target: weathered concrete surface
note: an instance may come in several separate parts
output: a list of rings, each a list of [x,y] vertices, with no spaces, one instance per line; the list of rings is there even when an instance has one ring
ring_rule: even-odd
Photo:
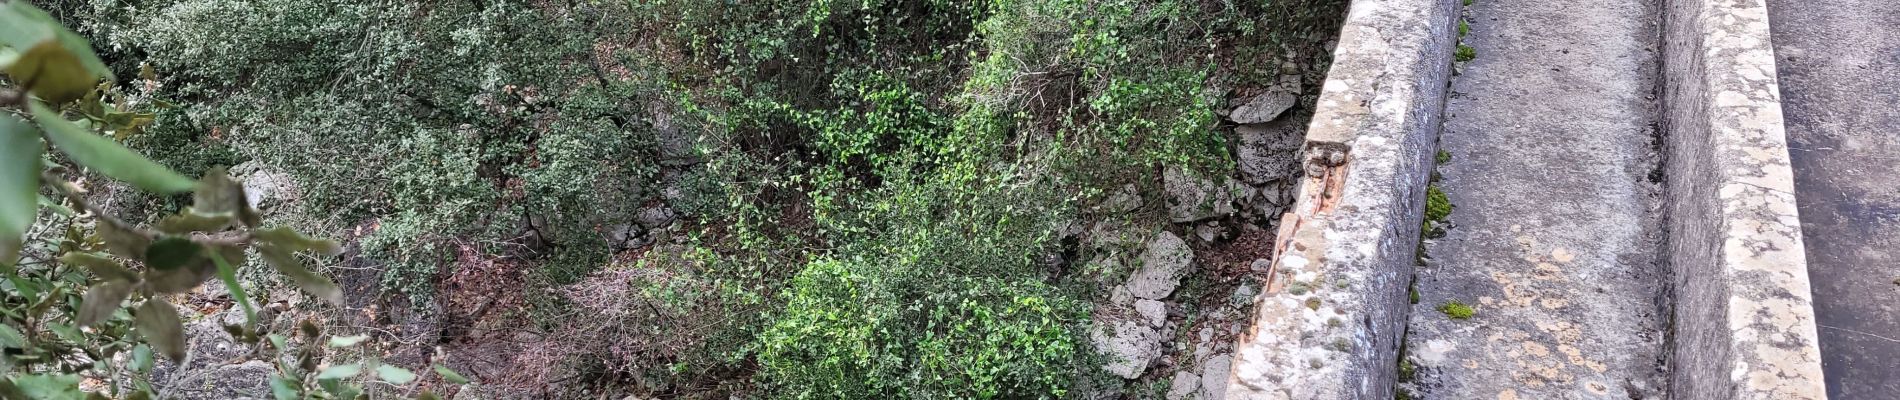
[[[1661,242],[1660,183],[1649,178],[1658,164],[1655,141],[1658,12],[1654,0],[1479,1],[1468,8],[1469,35],[1464,40],[1477,54],[1453,80],[1440,149],[1451,154],[1451,162],[1439,166],[1441,187],[1455,206],[1447,235],[1424,244],[1429,259],[1417,274],[1420,302],[1413,307],[1407,351],[1418,368],[1414,399],[1659,399],[1663,390],[1663,312],[1657,304],[1667,272],[1658,259]],[[1454,320],[1436,309],[1453,301],[1471,306],[1477,313],[1468,320]]]
[[[1761,0],[1666,0],[1664,43],[1665,110],[1668,123],[1669,250],[1675,296],[1670,389],[1674,399],[1824,399],[1810,292],[1781,109],[1767,9]]]
[[[1900,189],[1900,2],[1889,0],[1770,0],[1768,4],[1778,62],[1797,192],[1813,290],[1827,390],[1834,399],[1900,398],[1900,281]]]
[[[1282,218],[1274,262],[1258,301],[1251,328],[1238,339],[1224,399],[1392,399],[1397,347],[1405,320],[1406,286],[1410,279],[1431,149],[1439,129],[1453,41],[1455,0],[1360,0],[1353,3],[1334,53],[1334,63],[1323,88],[1304,144],[1307,170],[1292,211]]]

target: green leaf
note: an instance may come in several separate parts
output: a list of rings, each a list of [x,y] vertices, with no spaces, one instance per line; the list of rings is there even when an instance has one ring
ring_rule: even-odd
[[[23,0],[0,4],[0,36],[0,43],[12,48],[15,52],[4,67],[18,86],[30,88],[32,93],[48,101],[60,103],[84,97],[101,78],[111,78],[111,72],[97,56],[86,40],[58,23],[54,18]]]
[[[43,400],[77,400],[84,399],[85,395],[79,388],[80,377],[76,375],[58,374],[60,375],[25,375],[12,378],[12,384],[21,392],[29,398]]]
[[[361,373],[361,366],[358,364],[346,364],[342,365],[336,365],[326,368],[318,374],[317,379],[321,380],[328,379],[345,379],[354,377]]]
[[[38,202],[41,207],[45,207],[62,216],[69,217],[75,216],[76,214],[71,208],[59,203],[44,195],[38,195]]]
[[[164,218],[153,226],[160,231],[169,234],[186,234],[192,232],[216,232],[223,231],[236,221],[232,213],[205,213],[189,208],[184,211]]]
[[[135,282],[139,280],[138,275],[121,264],[113,260],[90,253],[71,252],[60,258],[61,263],[81,266],[86,268],[96,276],[105,281]]]
[[[41,285],[34,280],[23,277],[16,276],[8,278],[8,281],[13,284],[15,290],[19,291],[21,296],[30,299],[39,298],[39,294],[41,290]]]
[[[362,390],[355,385],[347,383],[340,379],[324,379],[319,381],[320,386],[331,395],[330,398],[337,399],[357,399],[362,398]]]
[[[139,344],[133,349],[131,370],[141,373],[145,373],[150,372],[155,365],[154,354],[150,346],[143,344]]]
[[[378,376],[383,380],[390,383],[398,385],[404,385],[414,381],[417,377],[414,373],[405,369],[391,365],[385,364],[377,366],[375,370]]]
[[[261,222],[261,216],[248,202],[243,186],[230,178],[224,168],[218,167],[210,171],[200,180],[194,193],[194,209],[211,214],[232,214],[247,226],[258,226]]]
[[[466,384],[470,382],[470,380],[464,376],[444,366],[438,364],[433,366],[434,371],[447,382],[454,384]]]
[[[279,400],[296,400],[301,399],[299,391],[293,386],[294,382],[287,377],[273,375],[270,379],[270,385],[274,399]]]
[[[37,130],[23,120],[6,114],[0,114],[0,265],[13,265],[18,259],[25,233],[36,217],[38,205],[39,176],[44,145],[37,137]]]
[[[84,296],[77,318],[79,326],[90,326],[110,316],[120,308],[122,302],[130,293],[133,286],[129,281],[113,281],[96,285],[89,289]]]
[[[142,231],[128,225],[116,218],[108,216],[101,216],[95,226],[98,234],[104,243],[108,251],[118,256],[130,259],[143,259],[154,239]]]
[[[28,102],[36,121],[41,127],[48,141],[76,162],[110,177],[124,181],[142,189],[163,194],[180,193],[193,190],[196,185],[191,180],[128,149],[108,138],[92,133],[76,124],[63,118],[58,113],[37,102]]]
[[[328,346],[333,347],[347,347],[354,346],[370,337],[366,335],[355,335],[349,336],[332,337],[328,342]]]
[[[182,323],[177,310],[162,299],[153,298],[148,300],[138,308],[135,318],[139,332],[153,348],[175,362],[183,362],[188,353]]]
[[[289,278],[300,287],[312,295],[338,305],[343,304],[343,294],[339,287],[328,278],[309,270],[296,255],[276,245],[270,244],[259,244],[256,248],[262,257],[279,272]]]
[[[187,238],[174,236],[168,236],[155,241],[147,250],[144,258],[147,265],[158,270],[173,270],[192,262],[200,257],[203,247]]]
[[[19,331],[10,325],[4,324],[0,324],[0,347],[9,348],[22,348],[27,342],[26,337]]]
[[[246,291],[238,281],[235,269],[231,263],[224,257],[231,252],[223,251],[208,254],[217,268],[217,275],[245,313],[246,319],[246,326],[256,326],[255,318],[256,314],[255,310]],[[242,254],[240,249],[237,254]]]
[[[202,256],[180,268],[169,270],[149,269],[143,275],[149,288],[156,291],[169,294],[182,293],[192,290],[218,273],[218,268],[210,258]],[[245,255],[241,247],[226,245],[220,245],[210,249],[216,251],[227,260],[243,260]]]
[[[53,332],[59,338],[78,343],[84,343],[86,339],[75,326],[59,323],[50,322],[44,325],[47,330]]]
[[[341,253],[341,247],[334,241],[311,238],[288,228],[280,227],[255,230],[252,235],[258,240],[262,242],[276,245],[283,249],[291,252],[306,251],[313,251],[324,256],[333,256]]]

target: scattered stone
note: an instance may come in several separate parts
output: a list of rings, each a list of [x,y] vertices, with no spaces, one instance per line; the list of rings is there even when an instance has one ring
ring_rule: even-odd
[[[255,208],[266,211],[295,197],[294,193],[296,186],[294,179],[288,174],[283,172],[265,169],[261,164],[253,161],[240,164],[230,169],[230,173],[245,187],[246,200]]]
[[[1208,359],[1203,365],[1202,380],[1201,384],[1203,399],[1225,399],[1228,379],[1231,367],[1231,354],[1221,354]]]
[[[1270,88],[1266,92],[1256,96],[1249,100],[1244,104],[1234,109],[1228,117],[1232,121],[1242,124],[1252,124],[1269,122],[1274,120],[1298,103],[1300,90],[1299,76],[1290,75],[1282,77],[1280,83]]]
[[[662,102],[656,102],[648,105],[647,110],[649,121],[657,139],[661,157],[660,163],[665,166],[672,167],[682,167],[691,165],[697,162],[696,151],[694,147],[696,138],[691,129],[681,129],[674,121],[673,112]]]
[[[1103,366],[1104,370],[1126,379],[1138,378],[1161,354],[1161,343],[1164,337],[1160,332],[1140,321],[1123,320],[1098,323],[1091,333],[1091,338],[1098,350],[1108,356],[1110,362]]]
[[[1196,226],[1195,232],[1197,237],[1204,242],[1212,242],[1223,237],[1223,230],[1218,221],[1208,221],[1207,223]]]
[[[1295,177],[1299,173],[1300,165],[1298,159],[1304,139],[1299,125],[1292,121],[1278,121],[1268,123],[1243,125],[1235,129],[1239,140],[1236,149],[1238,168],[1244,180],[1248,183],[1256,185]]]
[[[1141,265],[1125,285],[1128,291],[1137,298],[1159,300],[1168,296],[1178,284],[1181,277],[1188,271],[1193,259],[1193,252],[1182,239],[1170,232],[1162,231],[1149,241],[1147,248],[1141,257]]]
[[[1134,211],[1140,208],[1143,204],[1137,188],[1132,184],[1126,184],[1118,191],[1108,197],[1101,206],[1103,210],[1112,213],[1125,213]]]
[[[1164,185],[1169,197],[1170,214],[1173,222],[1180,223],[1194,222],[1220,216],[1230,215],[1236,212],[1234,205],[1236,195],[1244,192],[1245,187],[1230,178],[1226,186],[1211,180],[1198,177],[1178,167],[1170,167],[1164,173]]]
[[[643,231],[636,225],[632,223],[621,223],[610,227],[607,237],[613,250],[618,251],[636,247],[633,244],[641,238]]]
[[[1146,299],[1143,299],[1134,301],[1134,307],[1136,310],[1150,326],[1157,327],[1161,327],[1166,323],[1168,315],[1168,311],[1165,304],[1159,301]]]
[[[1238,286],[1235,290],[1231,298],[1233,305],[1246,305],[1251,303],[1257,293],[1257,289],[1252,282],[1245,282]]]
[[[1251,271],[1261,273],[1268,273],[1272,267],[1272,264],[1270,260],[1265,258],[1261,258],[1253,261],[1250,266]]]
[[[1196,392],[1199,388],[1201,383],[1201,377],[1191,372],[1185,371],[1178,371],[1173,377],[1169,391],[1167,392],[1166,399],[1171,400],[1181,400],[1190,399]]]
[[[1107,250],[1112,253],[1133,247],[1148,236],[1148,231],[1131,228],[1127,222],[1111,220],[1095,223],[1086,235],[1087,241],[1094,249]]]
[[[673,211],[669,208],[661,206],[659,207],[654,207],[643,210],[636,216],[635,221],[641,227],[648,229],[655,229],[662,228],[670,224],[676,217]]]
[[[1135,300],[1132,293],[1125,286],[1116,286],[1111,292],[1110,300],[1113,305],[1131,305]]]

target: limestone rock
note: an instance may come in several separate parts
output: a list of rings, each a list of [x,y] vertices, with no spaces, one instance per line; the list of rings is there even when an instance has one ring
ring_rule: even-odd
[[[648,229],[655,229],[662,228],[671,223],[676,217],[675,213],[669,208],[663,207],[654,207],[643,210],[636,216],[635,221],[639,226]]]
[[[616,251],[634,247],[632,243],[641,237],[643,232],[637,225],[630,223],[620,223],[609,228],[608,237],[610,246]]]
[[[1254,298],[1257,294],[1257,289],[1252,282],[1244,282],[1236,288],[1231,297],[1232,305],[1242,306],[1251,304]]]
[[[1158,300],[1165,298],[1176,288],[1180,279],[1190,268],[1193,261],[1193,252],[1182,239],[1170,232],[1162,231],[1149,241],[1146,250],[1141,257],[1141,266],[1130,278],[1124,287],[1135,297],[1143,299]]]
[[[1143,299],[1134,301],[1134,308],[1149,325],[1155,327],[1161,327],[1166,323],[1167,317],[1167,311],[1165,303],[1154,300]]]
[[[1182,400],[1191,399],[1199,388],[1201,383],[1201,377],[1189,371],[1177,371],[1171,382],[1171,386],[1166,395],[1166,399],[1171,400]]]
[[[1209,221],[1206,223],[1197,225],[1195,229],[1195,236],[1205,242],[1212,242],[1225,236],[1225,229],[1216,221]]]
[[[1236,147],[1237,165],[1242,177],[1247,183],[1257,185],[1269,182],[1293,178],[1299,173],[1300,165],[1298,159],[1304,139],[1301,128],[1295,121],[1276,121],[1266,123],[1243,125],[1236,128],[1235,132],[1239,139]]]
[[[1194,222],[1220,216],[1231,215],[1237,211],[1234,205],[1237,195],[1245,191],[1244,185],[1229,178],[1223,183],[1196,176],[1189,172],[1177,167],[1170,167],[1164,173],[1164,185],[1169,197],[1170,215],[1174,223]]]
[[[245,188],[246,200],[255,208],[266,211],[295,197],[296,185],[295,181],[289,174],[279,171],[267,169],[257,162],[247,162],[231,168],[230,172]]]
[[[1130,320],[1110,321],[1098,322],[1090,337],[1098,349],[1110,359],[1103,369],[1125,379],[1133,379],[1139,377],[1161,354],[1161,346],[1165,336],[1159,331],[1142,321]]]
[[[1208,359],[1203,365],[1201,388],[1204,399],[1225,399],[1228,380],[1231,367],[1231,354],[1221,354]]]
[[[1299,77],[1290,75],[1283,76],[1280,83],[1261,94],[1254,97],[1232,111],[1228,118],[1234,122],[1244,124],[1251,124],[1268,122],[1274,120],[1298,103],[1300,90]]]
[[[1102,210],[1112,213],[1124,213],[1133,211],[1138,209],[1144,204],[1136,187],[1132,184],[1127,184],[1104,200],[1101,206]]]

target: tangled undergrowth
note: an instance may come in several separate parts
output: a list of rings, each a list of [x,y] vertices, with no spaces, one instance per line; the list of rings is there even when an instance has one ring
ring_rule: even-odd
[[[296,197],[274,212],[312,232],[362,232],[353,245],[385,294],[425,315],[469,313],[440,289],[453,270],[475,258],[520,269],[518,287],[496,293],[518,307],[474,316],[542,338],[519,358],[474,373],[527,378],[517,392],[559,396],[612,393],[664,396],[1057,398],[1071,396],[1102,380],[1085,332],[1103,281],[1129,272],[1086,267],[1072,233],[1081,222],[1113,218],[1152,221],[1168,218],[1157,206],[1113,216],[1091,210],[1127,183],[1156,198],[1163,167],[1182,167],[1210,177],[1233,174],[1231,132],[1217,122],[1228,98],[1275,83],[1289,57],[1319,55],[1343,1],[1031,0],[825,0],[584,2],[255,0],[52,0],[38,3],[96,42],[107,65],[121,72],[152,66],[156,95],[183,107],[158,113],[155,125],[127,143],[185,174],[246,163],[294,177]],[[157,216],[181,206],[179,198],[138,197],[119,200],[126,209]]]

